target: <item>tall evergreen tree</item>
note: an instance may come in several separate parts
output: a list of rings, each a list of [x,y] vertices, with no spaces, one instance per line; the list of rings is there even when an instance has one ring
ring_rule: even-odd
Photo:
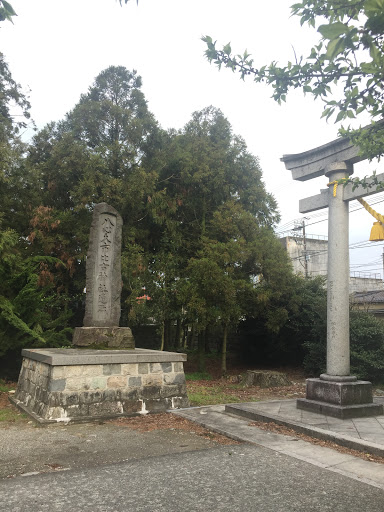
[[[204,338],[207,328],[214,326],[223,328],[222,351],[225,355],[228,330],[235,328],[244,313],[257,314],[246,299],[247,295],[258,296],[254,304],[261,301],[269,305],[271,323],[276,327],[280,321],[272,311],[272,300],[279,287],[283,287],[291,272],[285,253],[273,233],[272,226],[279,219],[275,200],[265,189],[257,159],[249,153],[243,140],[233,134],[230,124],[219,109],[209,107],[193,114],[190,122],[179,132],[171,132],[162,152],[164,164],[160,168],[156,190],[151,197],[148,209],[155,225],[156,233],[148,262],[149,270],[147,287],[151,296],[161,302],[162,333],[170,331],[165,326],[169,323],[189,322],[200,334],[201,367],[204,363]],[[156,309],[154,305],[149,311],[156,316]],[[225,357],[223,357],[223,372],[225,372]]]
[[[29,179],[36,193],[37,201],[29,218],[33,225],[29,227],[27,234],[32,245],[31,250],[59,258],[65,265],[65,276],[64,267],[56,270],[62,274],[58,280],[62,289],[71,296],[79,296],[84,285],[84,262],[88,244],[88,236],[93,204],[105,201],[111,204],[121,213],[124,223],[124,233],[123,270],[133,272],[132,261],[147,248],[150,230],[148,226],[147,199],[153,192],[157,175],[155,171],[157,154],[162,144],[163,134],[149,110],[141,89],[141,77],[121,66],[111,66],[98,75],[93,84],[63,121],[49,124],[34,137],[27,161]],[[131,274],[125,272],[124,279],[128,286],[124,290],[124,298],[133,291]]]
[[[258,160],[248,152],[245,142],[233,133],[231,126],[220,110],[210,107],[195,113],[182,130],[165,132],[161,129],[148,109],[141,87],[141,78],[122,67],[112,66],[101,73],[79,102],[63,121],[51,123],[37,133],[28,149],[28,156],[9,168],[13,188],[8,207],[14,209],[19,222],[12,225],[3,240],[18,238],[26,256],[13,262],[19,281],[8,281],[9,293],[3,309],[12,328],[20,328],[24,320],[24,338],[64,344],[68,326],[80,325],[82,318],[82,292],[85,280],[85,260],[93,204],[105,201],[114,206],[122,215],[124,223],[122,260],[123,280],[123,324],[144,321],[144,305],[136,298],[144,293],[152,298],[145,307],[147,317],[155,318],[159,323],[165,350],[179,343],[181,327],[192,326],[199,335],[199,346],[202,365],[208,329],[214,327],[222,330],[223,373],[226,367],[226,345],[229,331],[235,329],[242,317],[262,315],[272,328],[277,330],[286,318],[286,311],[278,300],[289,287],[290,270],[286,257],[271,229],[279,217],[275,200],[265,189]],[[24,311],[20,297],[34,301],[35,306]],[[5,251],[2,270],[7,274],[8,256]],[[28,201],[24,193],[28,188]]]

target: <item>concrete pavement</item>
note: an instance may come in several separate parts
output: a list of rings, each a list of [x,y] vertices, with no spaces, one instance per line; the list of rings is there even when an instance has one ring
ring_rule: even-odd
[[[316,438],[333,441],[342,446],[372,453],[384,457],[384,415],[349,419],[342,419],[298,409],[296,405],[296,400],[276,400],[273,401],[243,404],[230,404],[225,407],[226,412],[259,421],[272,421],[278,424],[284,425]],[[379,403],[384,401],[382,397],[374,400]]]
[[[346,441],[351,438],[356,443],[368,443],[379,450],[384,448],[384,440],[374,421],[382,426],[384,418],[367,418],[363,421],[317,418],[304,411],[296,410],[294,401],[286,400],[183,409],[172,413],[240,441],[244,444],[220,446],[197,435],[192,428],[185,432],[170,430],[145,433],[105,424],[68,425],[42,429],[28,426],[24,429],[13,427],[1,429],[0,456],[4,476],[16,476],[0,480],[0,509],[9,512],[79,511],[86,512],[129,512],[230,511],[314,512],[334,511],[343,512],[382,512],[384,508],[384,465],[368,461],[292,437],[262,430],[249,424],[251,419],[277,422],[318,435],[335,436]]]
[[[329,471],[280,452],[252,444],[241,444],[214,448],[197,452],[188,452],[148,458],[111,465],[72,470],[64,472],[43,474],[0,481],[0,509],[9,512],[54,512],[58,511],[85,512],[187,512],[194,511],[215,512],[219,511],[264,512],[383,512],[384,492],[380,489]]]
[[[213,431],[220,433],[237,440],[255,444],[292,457],[369,484],[384,490],[384,464],[367,461],[349,454],[340,453],[332,449],[301,440],[295,437],[272,433],[249,425],[250,420],[278,423],[289,427],[313,437],[335,442],[343,446],[383,456],[384,452],[384,416],[373,418],[362,418],[350,420],[342,420],[300,410],[296,408],[295,400],[280,400],[274,401],[191,408],[172,412],[191,420]]]

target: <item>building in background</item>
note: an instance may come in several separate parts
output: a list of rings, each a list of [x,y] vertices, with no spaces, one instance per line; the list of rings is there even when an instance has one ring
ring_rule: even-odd
[[[372,314],[379,318],[384,319],[384,290],[377,291],[361,292],[356,292],[351,295],[351,308],[355,310],[359,310],[367,312]]]
[[[288,254],[292,263],[294,272],[308,277],[314,277],[320,275],[327,276],[328,242],[327,237],[318,235],[306,234],[304,222],[283,236],[280,235],[280,239]],[[378,291],[376,292],[384,291],[384,285],[380,274],[371,274],[359,272],[352,272],[350,275],[350,293],[360,292],[361,293]]]

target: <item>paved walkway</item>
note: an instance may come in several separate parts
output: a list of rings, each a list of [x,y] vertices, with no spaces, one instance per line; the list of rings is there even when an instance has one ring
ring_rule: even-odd
[[[296,400],[281,400],[276,401],[242,404],[231,404],[225,407],[227,412],[260,421],[271,421],[291,427],[298,431],[323,439],[332,440],[344,446],[366,450],[370,453],[384,456],[384,415],[373,417],[348,419],[344,420],[299,409],[296,406]],[[383,397],[376,400],[383,401]],[[350,441],[350,437],[355,438]]]
[[[202,425],[207,428],[235,439],[260,445],[350,477],[384,489],[384,464],[366,461],[360,458],[301,440],[295,437],[272,433],[249,425],[250,421],[276,422],[316,438],[332,441],[343,446],[378,455],[384,456],[384,416],[343,420],[297,409],[295,400],[282,400],[280,401],[257,402],[193,408],[176,411],[175,413]]]

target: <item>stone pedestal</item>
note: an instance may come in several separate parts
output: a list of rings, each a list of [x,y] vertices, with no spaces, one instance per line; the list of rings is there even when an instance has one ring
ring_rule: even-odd
[[[342,419],[372,416],[383,414],[383,406],[378,404],[373,404],[372,383],[365,381],[359,381],[353,376],[342,377],[322,375],[320,378],[307,379],[306,395],[306,399],[297,399],[297,408],[323,414]]]
[[[130,328],[126,327],[79,327],[75,329],[73,337],[73,345],[80,347],[86,347],[96,349],[105,349],[109,348],[114,349],[135,349],[135,342]]]
[[[188,407],[189,403],[187,395],[183,363],[186,359],[186,354],[140,349],[122,350],[53,349],[24,349],[22,367],[16,392],[10,401],[41,424],[64,422],[83,422],[153,412],[163,412],[169,409]]]

